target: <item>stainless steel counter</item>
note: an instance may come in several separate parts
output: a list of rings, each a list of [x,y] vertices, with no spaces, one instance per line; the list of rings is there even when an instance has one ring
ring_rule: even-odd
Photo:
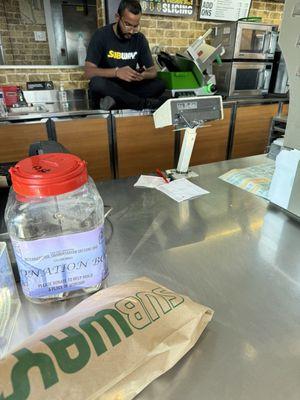
[[[216,178],[230,169],[244,167],[264,162],[265,155],[205,165],[193,169],[200,174],[193,181],[211,193],[189,202],[178,204],[157,191],[133,188],[134,178],[100,183],[99,188],[105,204],[113,206],[111,217],[114,232],[108,248],[110,274],[109,285],[126,281],[139,276],[145,275],[176,291],[183,293],[215,310],[214,318],[194,348],[170,371],[147,387],[137,398],[145,400],[161,399],[180,400],[204,399],[209,400],[267,400],[299,399],[300,389],[299,371],[300,365],[300,266],[299,225],[280,211],[268,206],[268,202],[222,181]],[[80,300],[73,300],[55,305],[33,305],[24,300],[13,338],[14,346],[41,326],[69,309]],[[107,224],[107,235],[112,227]]]
[[[72,118],[81,117],[85,117],[91,115],[96,115],[107,114],[107,111],[103,110],[92,110],[88,108],[80,107],[80,102],[75,102],[69,101],[69,111],[42,112],[28,113],[22,113],[18,114],[17,112],[9,114],[7,117],[0,117],[0,123],[13,122],[25,122],[34,120],[38,120],[46,118],[63,118],[68,117]],[[242,98],[223,100],[223,105],[225,108],[229,108],[235,105],[238,106],[244,106],[274,103],[288,103],[289,101],[288,97],[278,97],[269,95],[269,97],[246,98]],[[136,115],[147,115],[152,114],[151,110],[146,109],[141,111],[133,110],[117,110],[112,112],[112,114],[121,116]]]
[[[81,117],[85,117],[90,115],[94,116],[101,115],[107,115],[109,112],[102,110],[78,110],[74,109],[76,110],[63,111],[51,112],[47,112],[23,114],[10,114],[6,117],[0,117],[0,123],[13,122],[25,122],[33,120],[38,120],[52,118],[64,118],[68,117],[72,118]]]

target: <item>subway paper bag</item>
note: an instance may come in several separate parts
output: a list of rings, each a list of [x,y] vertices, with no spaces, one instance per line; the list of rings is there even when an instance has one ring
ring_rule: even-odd
[[[113,400],[128,400],[133,398],[152,381],[175,365],[194,345],[213,316],[212,310],[170,290],[147,278],[144,277],[100,291],[83,301],[70,311],[44,327],[27,340],[11,354],[0,362],[0,399],[20,400],[27,399],[39,400],[44,399],[92,400],[96,399]]]

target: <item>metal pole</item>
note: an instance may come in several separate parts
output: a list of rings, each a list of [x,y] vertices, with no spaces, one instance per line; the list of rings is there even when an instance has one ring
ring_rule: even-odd
[[[185,131],[183,143],[181,148],[179,160],[176,171],[178,173],[187,173],[188,171],[189,166],[192,152],[197,134],[197,129],[196,127],[194,128],[186,128]]]

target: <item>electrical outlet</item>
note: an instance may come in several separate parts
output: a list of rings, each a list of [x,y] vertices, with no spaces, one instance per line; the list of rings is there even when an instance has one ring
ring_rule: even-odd
[[[35,41],[47,41],[46,32],[44,31],[34,31],[34,37]]]

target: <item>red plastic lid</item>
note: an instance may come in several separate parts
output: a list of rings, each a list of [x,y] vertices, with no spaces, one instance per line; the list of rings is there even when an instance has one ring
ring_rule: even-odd
[[[71,154],[61,153],[51,153],[30,157],[20,161],[13,167],[9,171],[11,175],[14,191],[21,196],[38,197],[43,197],[59,195],[65,193],[75,190],[87,182],[88,178],[86,163],[76,156]]]

